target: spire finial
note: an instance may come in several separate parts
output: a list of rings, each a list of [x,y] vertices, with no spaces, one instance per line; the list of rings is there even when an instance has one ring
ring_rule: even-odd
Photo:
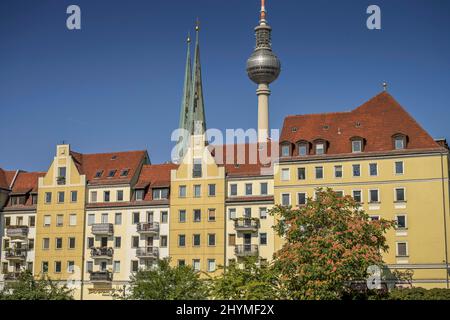
[[[187,39],[186,40],[188,44],[192,41],[191,40],[190,32],[188,32]]]
[[[261,12],[260,19],[261,21],[265,21],[266,16],[265,1],[266,0],[261,0]]]
[[[384,82],[383,82],[382,86],[383,84],[383,91],[386,92],[387,92],[387,89],[388,85],[386,81]]]
[[[198,17],[197,17],[196,21],[196,25],[195,30],[198,32],[200,29],[200,21]]]

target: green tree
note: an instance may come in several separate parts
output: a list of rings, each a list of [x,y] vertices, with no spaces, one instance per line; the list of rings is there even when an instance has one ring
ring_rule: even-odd
[[[273,300],[282,298],[279,274],[269,265],[257,265],[257,258],[252,257],[244,259],[242,265],[234,262],[229,265],[221,276],[214,278],[212,288],[212,295],[215,299],[234,300]]]
[[[73,300],[72,291],[65,285],[61,286],[50,279],[51,278],[42,277],[38,280],[33,277],[32,273],[28,271],[24,271],[19,276],[18,280],[7,284],[4,289],[0,293],[0,300]]]
[[[169,259],[159,260],[157,267],[144,270],[139,270],[136,274],[131,276],[130,291],[124,299],[139,300],[198,300],[207,299],[209,290],[208,280],[201,279],[200,274],[191,267],[186,266],[171,267]]]
[[[281,272],[288,298],[295,299],[340,299],[344,296],[348,297],[352,290],[350,284],[364,282],[368,275],[367,268],[372,265],[383,266],[382,253],[388,249],[386,242],[385,233],[388,229],[394,226],[394,222],[381,219],[377,221],[371,221],[368,216],[350,196],[343,197],[329,189],[317,189],[316,199],[308,199],[306,206],[296,209],[289,207],[277,206],[270,211],[278,219],[274,228],[277,234],[285,239],[282,249],[275,253],[275,267]]]

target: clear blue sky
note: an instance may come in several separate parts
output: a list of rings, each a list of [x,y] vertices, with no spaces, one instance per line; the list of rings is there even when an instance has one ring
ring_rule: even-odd
[[[207,125],[218,129],[255,127],[257,120],[255,87],[246,76],[245,63],[254,46],[253,29],[258,20],[259,0],[70,0],[2,0],[0,4],[0,166],[9,169],[46,170],[54,155],[56,143],[67,140],[75,151],[87,153],[147,149],[154,164],[170,159],[170,133],[177,127],[182,90],[186,45],[186,33],[193,28],[196,17],[201,19],[201,50]],[[389,92],[435,137],[450,137],[450,0],[372,0],[328,0],[267,0],[268,18],[273,30],[273,48],[282,61],[282,75],[272,86],[270,113],[271,127],[280,128],[285,115],[351,110],[381,91],[381,84],[385,79],[389,84]],[[66,7],[77,3],[82,9],[82,31],[66,30]],[[366,8],[373,3],[382,8],[382,31],[369,31],[366,27]]]

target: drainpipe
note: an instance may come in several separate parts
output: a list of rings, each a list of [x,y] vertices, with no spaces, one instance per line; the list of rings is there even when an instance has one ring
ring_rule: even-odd
[[[442,188],[443,209],[444,227],[445,248],[445,255],[446,275],[446,288],[449,289],[449,284],[448,253],[447,233],[446,210],[446,202],[445,185],[445,181],[444,183],[445,177],[444,170],[443,153],[441,153],[441,174],[442,180],[441,178]]]

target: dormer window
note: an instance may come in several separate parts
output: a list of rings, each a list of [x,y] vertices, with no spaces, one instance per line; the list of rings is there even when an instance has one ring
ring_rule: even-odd
[[[317,155],[321,155],[326,154],[327,148],[327,142],[326,141],[321,139],[317,139],[314,143],[315,154]]]
[[[309,143],[306,141],[299,141],[298,143],[297,141],[298,155],[301,156],[307,156],[309,153]]]
[[[136,190],[135,193],[135,200],[138,201],[142,201],[144,197],[144,190],[138,189],[140,190]]]
[[[168,199],[169,188],[159,188],[157,189],[153,189],[153,200]]]
[[[96,172],[95,177],[96,178],[100,178],[102,176],[103,172],[103,170],[100,170]]]
[[[407,136],[403,134],[397,134],[393,136],[393,141],[394,149],[397,150],[401,150],[406,149],[407,141]]]
[[[121,177],[125,177],[128,176],[129,172],[129,169],[123,169],[121,172]]]
[[[360,137],[352,137],[351,140],[352,153],[358,153],[363,152],[364,146],[364,139]]]
[[[281,156],[284,157],[289,157],[291,154],[291,148],[290,144],[286,143],[285,143],[281,145]]]
[[[110,178],[114,177],[117,171],[118,170],[110,170],[108,174],[109,179]]]

